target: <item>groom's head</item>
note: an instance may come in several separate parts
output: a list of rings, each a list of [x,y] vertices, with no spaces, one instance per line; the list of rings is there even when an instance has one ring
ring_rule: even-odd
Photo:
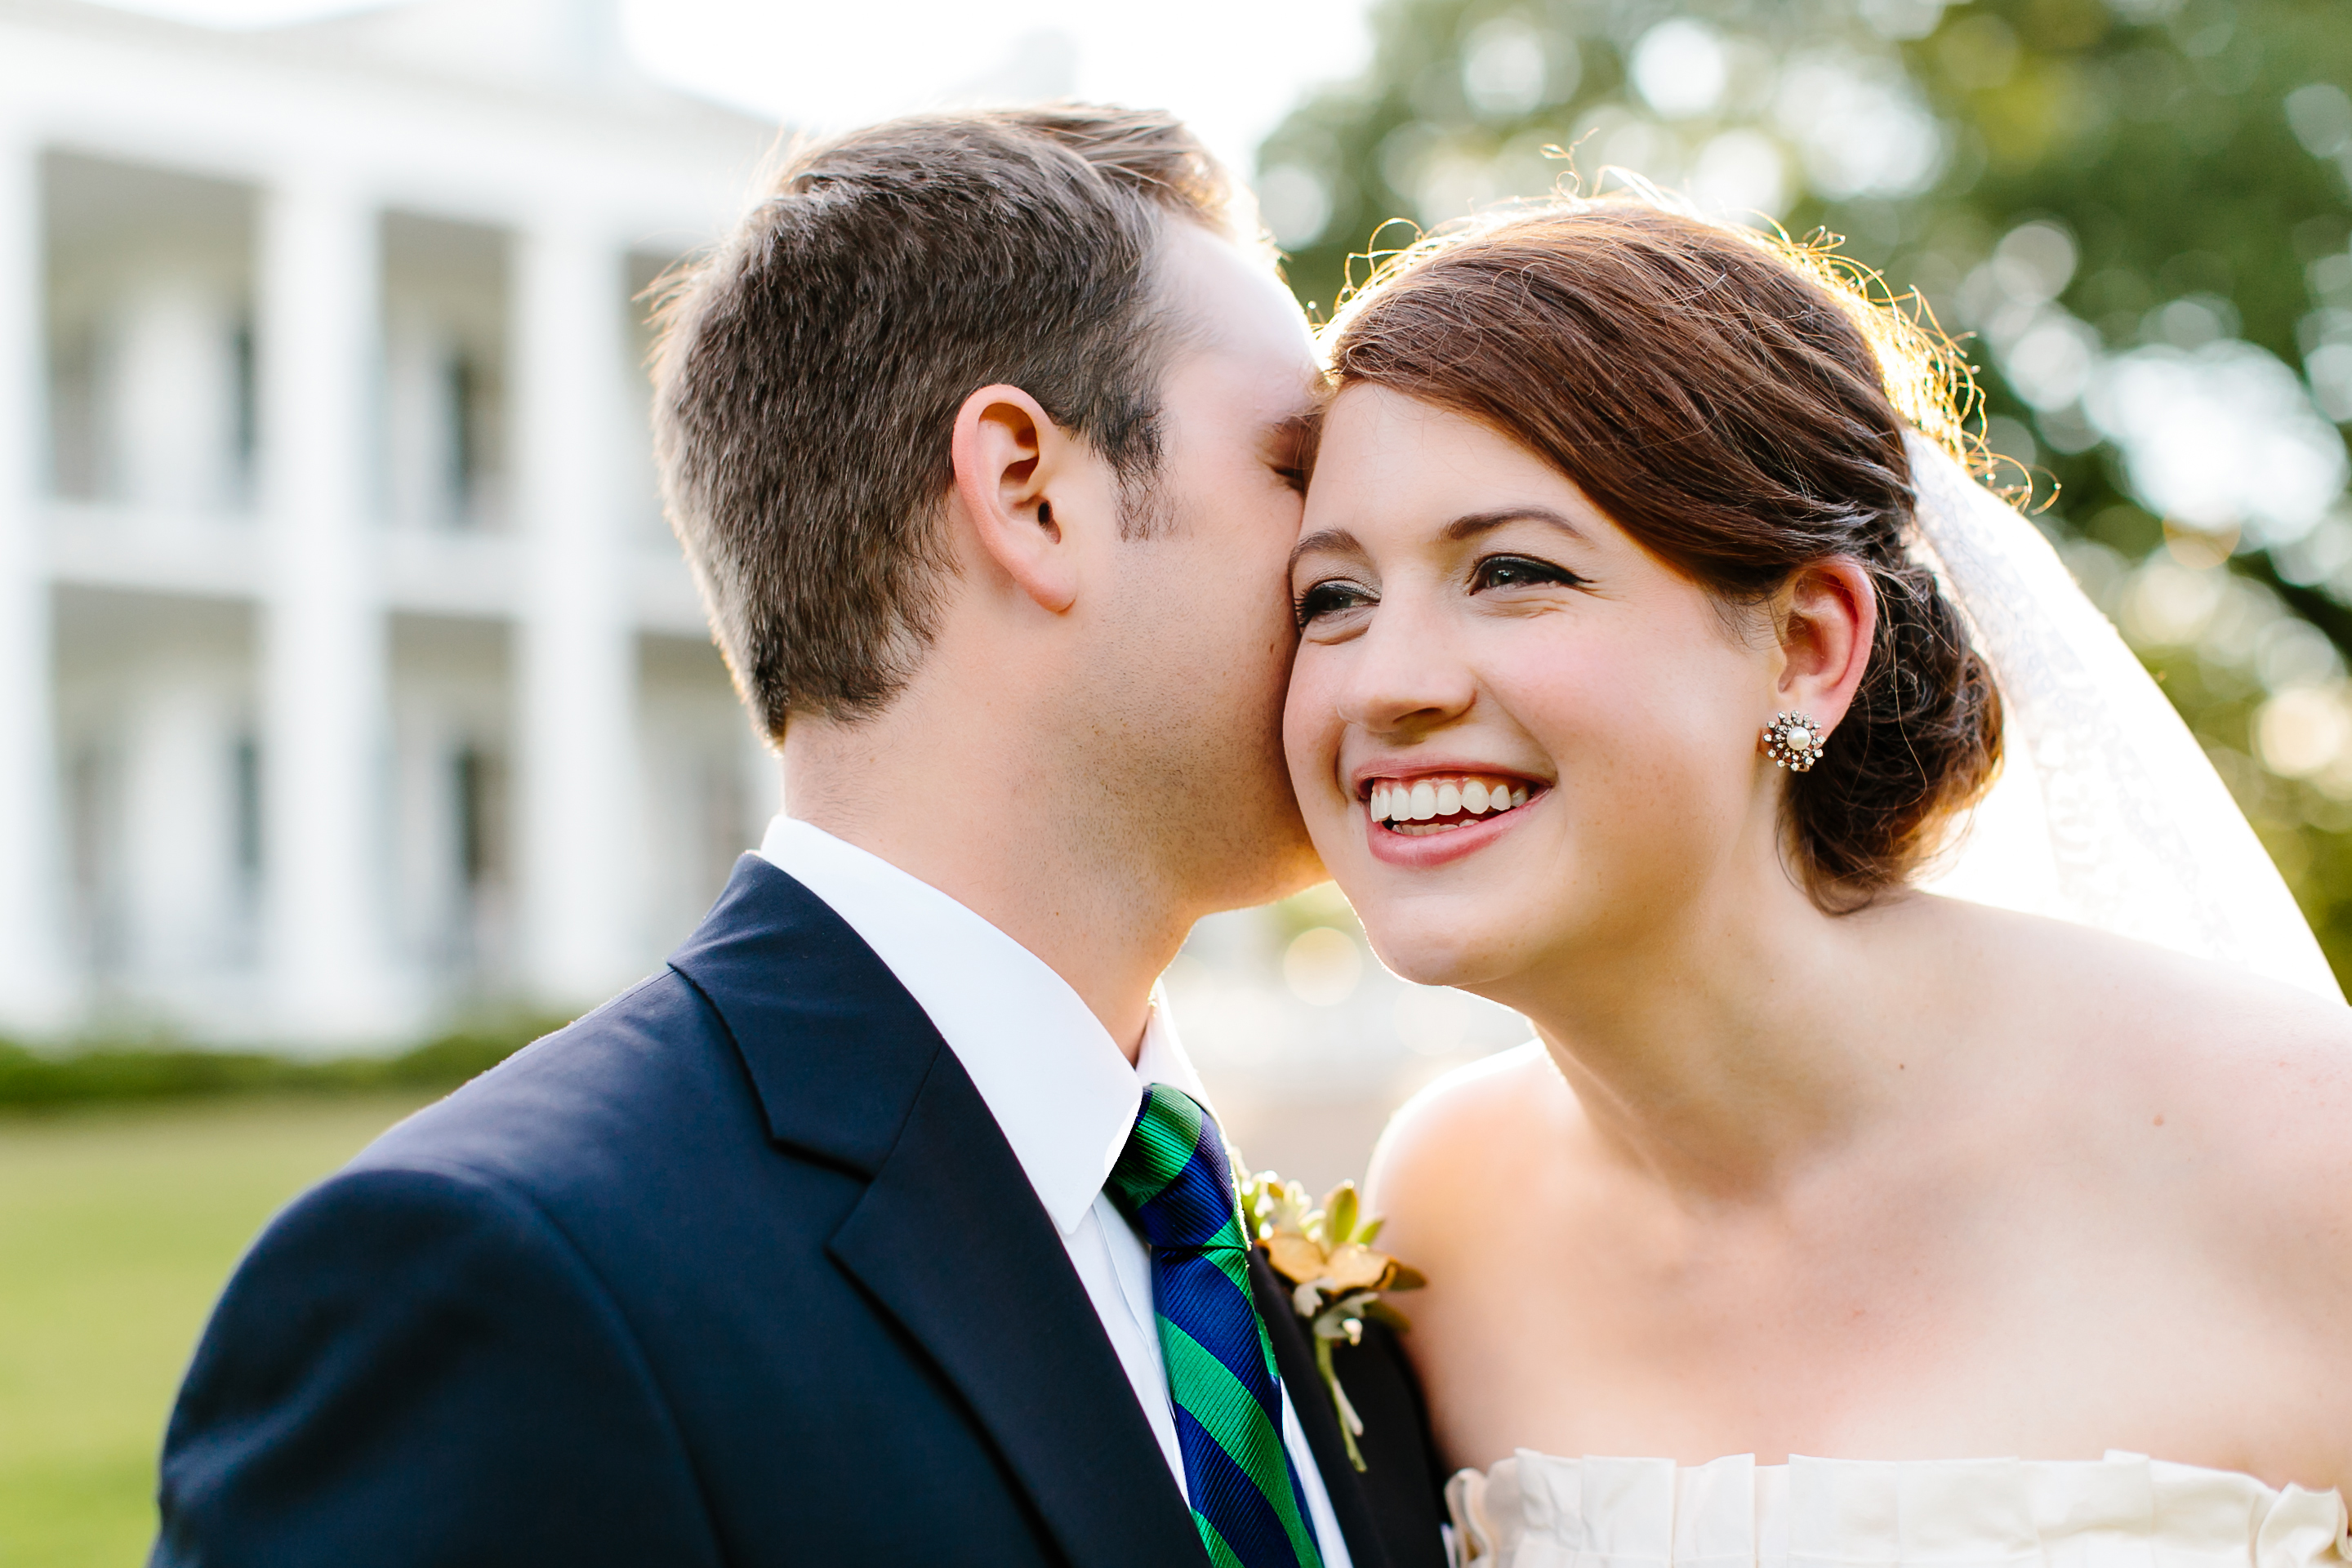
[[[730,239],[685,278],[667,309],[656,368],[656,430],[667,499],[740,692],[771,738],[858,732],[866,746],[940,742],[981,694],[1043,775],[1076,770],[1101,797],[1074,802],[1139,855],[1192,863],[1233,900],[1280,892],[1311,865],[1280,768],[1277,710],[1291,641],[1282,566],[1297,523],[1298,440],[1319,385],[1306,328],[1254,234],[1243,231],[1228,176],[1179,122],[1153,111],[1059,107],[902,119],[802,152]]]

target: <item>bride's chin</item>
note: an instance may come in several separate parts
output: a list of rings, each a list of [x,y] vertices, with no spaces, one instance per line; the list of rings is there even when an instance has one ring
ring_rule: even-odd
[[[1466,989],[1501,978],[1510,964],[1486,934],[1438,928],[1434,923],[1410,920],[1386,921],[1360,907],[1357,911],[1375,956],[1392,973],[1413,984]]]

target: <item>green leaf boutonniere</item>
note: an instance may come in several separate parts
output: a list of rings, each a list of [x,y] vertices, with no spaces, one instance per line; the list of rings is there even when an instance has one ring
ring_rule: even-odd
[[[1342,1183],[1314,1208],[1302,1184],[1284,1182],[1272,1172],[1262,1172],[1239,1181],[1241,1210],[1246,1226],[1277,1274],[1291,1285],[1293,1310],[1308,1324],[1320,1374],[1329,1392],[1351,1462],[1360,1472],[1367,1468],[1356,1441],[1365,1427],[1339,1384],[1331,1355],[1337,1342],[1360,1342],[1366,1320],[1381,1322],[1400,1331],[1410,1328],[1409,1321],[1381,1297],[1383,1292],[1418,1289],[1426,1282],[1418,1272],[1373,1247],[1383,1222],[1362,1213],[1353,1182]]]

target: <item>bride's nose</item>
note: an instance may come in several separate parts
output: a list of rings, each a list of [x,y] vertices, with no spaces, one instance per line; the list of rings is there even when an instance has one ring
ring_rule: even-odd
[[[1356,642],[1345,678],[1334,696],[1338,715],[1345,723],[1382,735],[1435,728],[1462,716],[1474,701],[1477,683],[1469,666],[1453,645],[1442,618],[1416,615],[1412,605],[1393,600],[1381,605]]]

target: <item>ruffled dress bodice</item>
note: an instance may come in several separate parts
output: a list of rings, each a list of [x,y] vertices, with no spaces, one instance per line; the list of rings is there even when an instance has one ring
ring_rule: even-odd
[[[1760,1466],[1744,1455],[1690,1468],[1665,1459],[1558,1458],[1523,1449],[1488,1472],[1463,1471],[1448,1486],[1455,1562],[1466,1568],[2330,1568],[2352,1559],[2345,1502],[2336,1490],[2274,1489],[2248,1475],[2170,1464],[2113,1451],[2098,1461],[1850,1461],[1794,1458],[1786,1465]]]

